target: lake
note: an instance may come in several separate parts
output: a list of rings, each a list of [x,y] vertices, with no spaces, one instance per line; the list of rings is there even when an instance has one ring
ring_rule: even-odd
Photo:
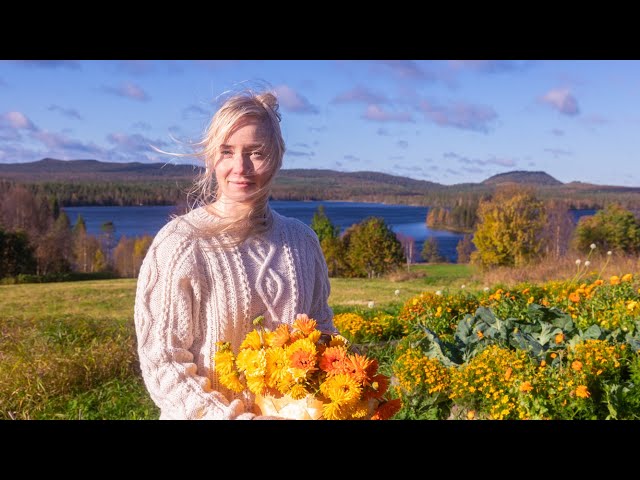
[[[319,206],[323,205],[327,216],[332,223],[343,231],[350,226],[360,222],[370,216],[381,217],[394,232],[411,237],[415,240],[414,261],[420,261],[419,257],[425,240],[430,237],[436,237],[440,253],[451,262],[455,262],[457,258],[456,245],[463,235],[446,231],[429,229],[426,225],[426,217],[430,207],[354,202],[324,201],[270,201],[272,208],[283,215],[296,218],[309,225]],[[88,234],[99,235],[103,224],[110,221],[114,224],[116,236],[131,238],[144,235],[154,236],[167,222],[175,211],[175,206],[132,206],[128,207],[108,206],[92,206],[88,207],[63,207],[73,226],[76,222],[77,218],[80,213],[86,224]]]
[[[450,262],[457,262],[456,246],[464,234],[431,229],[426,226],[426,217],[430,207],[354,202],[328,201],[270,201],[272,208],[283,215],[296,218],[309,225],[319,206],[324,204],[325,212],[332,224],[340,227],[342,231],[370,216],[381,217],[394,232],[411,237],[415,240],[414,261],[421,261],[420,253],[427,238],[435,236],[440,254]],[[103,224],[110,221],[114,223],[116,236],[130,238],[146,235],[154,236],[167,222],[175,211],[175,206],[134,206],[126,207],[110,206],[106,207],[93,206],[89,207],[63,207],[73,226],[76,222],[78,215],[82,214],[86,224],[88,234],[99,235]],[[580,210],[572,212],[576,220],[581,216],[594,214],[596,210]]]

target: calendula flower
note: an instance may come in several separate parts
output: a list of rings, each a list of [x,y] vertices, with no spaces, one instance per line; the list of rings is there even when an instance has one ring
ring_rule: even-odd
[[[572,362],[571,367],[573,370],[578,371],[582,370],[583,365],[581,361],[576,360]]]
[[[586,399],[590,397],[591,395],[586,386],[582,385],[581,385],[576,388],[575,393],[578,397]]]
[[[561,331],[560,333],[556,334],[555,339],[555,343],[558,344],[562,343],[564,340],[564,335]]]
[[[633,275],[630,273],[626,273],[628,274],[623,275],[621,279],[621,282],[631,282],[633,279]]]
[[[247,334],[241,343],[240,349],[235,356],[229,342],[218,342],[214,356],[215,372],[219,382],[225,387],[235,392],[241,392],[246,389],[255,395],[255,405],[265,414],[279,415],[283,407],[295,402],[293,410],[287,410],[293,418],[360,419],[374,418],[383,419],[391,418],[401,407],[400,400],[389,401],[385,396],[390,384],[389,377],[378,373],[378,361],[351,350],[348,340],[341,335],[323,334],[317,328],[317,321],[299,313],[291,326],[284,324],[280,325],[273,331],[263,327],[264,316],[254,322],[257,328]]]
[[[533,387],[529,381],[526,381],[522,383],[519,388],[521,392],[527,393],[533,390]]]
[[[611,276],[609,280],[611,286],[612,285],[617,285],[620,283],[620,279],[619,277],[614,275],[615,276]]]

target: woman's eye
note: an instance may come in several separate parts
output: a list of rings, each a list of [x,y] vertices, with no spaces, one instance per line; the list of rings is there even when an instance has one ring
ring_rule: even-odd
[[[225,150],[221,150],[221,155],[224,156],[229,156],[233,154],[233,152],[227,149],[223,149]]]
[[[263,155],[264,154],[260,151],[255,151],[250,155],[255,158],[261,158]]]

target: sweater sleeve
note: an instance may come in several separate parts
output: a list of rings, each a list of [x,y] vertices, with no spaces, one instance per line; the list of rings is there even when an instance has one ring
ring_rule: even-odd
[[[221,393],[212,389],[210,379],[198,374],[194,354],[190,349],[193,343],[196,327],[194,318],[199,306],[198,274],[189,239],[161,232],[156,236],[145,257],[138,277],[134,313],[139,359],[142,376],[150,396],[161,410],[161,418],[180,419],[250,419],[255,415],[244,411],[244,404],[239,400],[230,401]]]

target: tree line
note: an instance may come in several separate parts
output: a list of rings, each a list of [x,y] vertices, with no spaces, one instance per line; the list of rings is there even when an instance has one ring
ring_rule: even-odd
[[[70,273],[93,274],[104,274],[121,277],[136,277],[145,254],[153,238],[149,235],[133,238],[121,237],[116,242],[114,222],[106,222],[102,225],[101,234],[97,236],[88,234],[84,220],[80,214],[73,226],[58,200],[56,196],[49,196],[34,192],[23,185],[15,185],[0,194],[0,279],[4,278],[35,277],[39,279],[66,279]]]
[[[603,250],[631,256],[640,253],[640,221],[635,213],[616,203],[611,203],[591,216],[583,216],[576,222],[565,201],[543,200],[534,189],[510,186],[498,188],[494,194],[485,196],[477,201],[461,201],[450,210],[435,208],[429,218],[433,225],[464,225],[467,232],[457,245],[458,263],[474,263],[482,268],[502,266],[522,267],[544,258],[558,259],[571,251],[588,253],[594,243]],[[0,192],[0,278],[32,275],[42,278],[61,278],[72,272],[87,274],[107,274],[123,277],[137,277],[140,266],[153,237],[148,235],[132,238],[121,236],[117,241],[113,221],[103,224],[99,236],[89,235],[81,214],[72,226],[57,197],[20,185],[12,185]],[[311,227],[318,236],[331,277],[376,277],[413,262],[415,246],[414,238],[394,233],[381,217],[370,217],[340,233],[340,228],[333,225],[321,204],[313,217]],[[424,262],[443,262],[435,237],[429,237],[419,254]]]

